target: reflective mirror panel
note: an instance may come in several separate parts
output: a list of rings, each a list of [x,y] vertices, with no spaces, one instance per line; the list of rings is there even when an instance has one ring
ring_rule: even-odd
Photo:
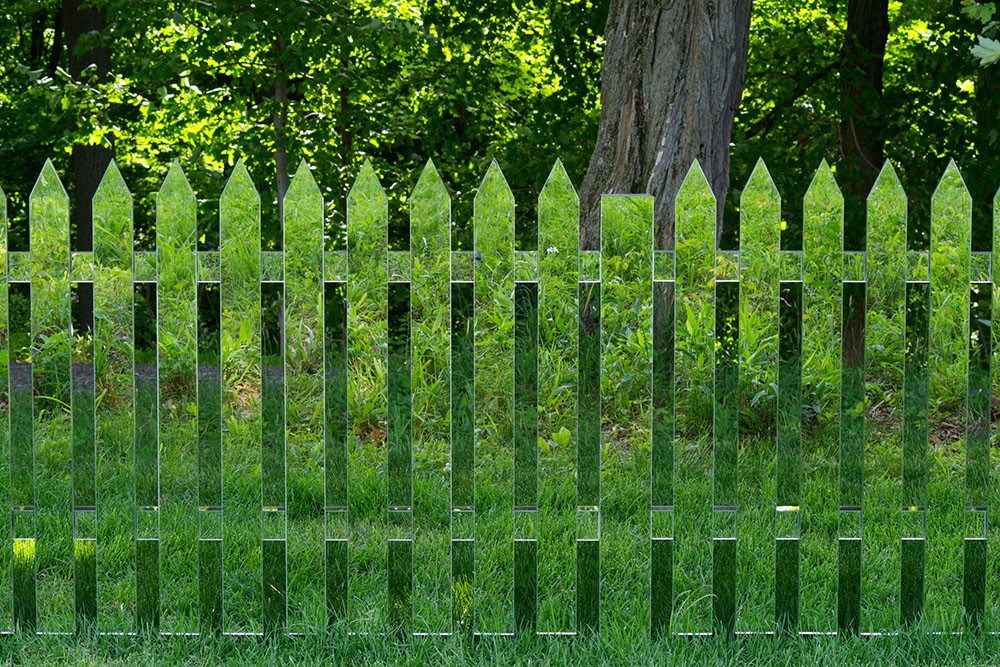
[[[219,283],[198,283],[197,369],[198,471],[198,545],[199,627],[203,630],[222,631],[223,606],[222,459],[220,322],[221,308]]]
[[[600,512],[601,398],[601,322],[602,312],[601,297],[602,287],[600,282],[587,281],[579,283],[578,337],[579,343],[578,376],[578,433],[577,460],[576,519],[576,632],[588,632],[598,628],[600,603],[600,563],[599,558]]]
[[[776,425],[778,419],[780,266],[781,198],[763,161],[758,161],[742,193],[740,201],[739,318],[739,404],[751,430],[759,435],[741,437],[739,452],[739,475],[748,478],[740,487],[739,503],[742,513],[738,520],[752,527],[753,538],[738,541],[739,581],[738,594],[740,613],[737,628],[746,632],[772,629],[774,616],[775,552],[772,505],[788,504],[776,501],[768,481],[757,476],[767,470],[775,459]],[[788,461],[780,459],[776,469],[779,477]],[[797,409],[789,418],[795,419],[800,416]]]
[[[931,275],[929,353],[931,362],[929,382],[929,409],[931,444],[936,448],[953,447],[967,435],[966,426],[969,383],[969,330],[971,265],[971,198],[953,161],[946,170],[931,200],[930,271]],[[954,575],[954,566],[944,565],[962,562],[963,516],[967,501],[985,494],[981,481],[967,475],[963,483],[962,475],[953,473],[944,466],[929,466],[927,517],[927,592],[925,611],[942,631],[957,631],[963,629],[962,580]],[[976,443],[967,442],[967,460],[975,459]]]
[[[284,422],[281,426],[286,483],[287,529],[287,617],[289,632],[304,632],[326,626],[323,577],[324,569],[324,353],[323,198],[308,166],[303,161],[296,172],[284,202],[284,309],[284,321],[279,323],[284,352]]]
[[[863,521],[862,504],[863,497],[865,389],[865,336],[866,284],[861,281],[846,281],[842,283],[842,305],[843,321],[840,422],[840,510],[843,517],[846,508],[857,508],[858,519]],[[861,611],[861,531],[848,536],[842,533],[839,538],[838,549],[839,578],[838,583],[838,632],[854,634],[860,631]]]
[[[649,513],[644,507],[649,501],[652,401],[651,393],[653,328],[652,301],[653,198],[642,195],[632,196],[603,196],[601,202],[601,260],[602,264],[601,309],[601,421],[613,427],[601,433],[601,475],[608,478],[629,479],[628,485],[616,484],[601,489],[601,570],[603,579],[601,593],[601,625],[608,627],[632,626],[639,632],[648,634],[649,566],[650,543],[648,539]],[[617,509],[613,515],[602,510],[605,500]]]
[[[32,371],[31,366],[31,326],[30,315],[31,285],[28,281],[9,284],[9,315],[11,364],[10,369],[10,428],[11,522],[13,559],[12,564],[13,626],[29,631],[36,627],[37,616],[35,571],[36,566],[35,499],[34,472]]]
[[[991,317],[991,344],[990,367],[991,389],[1000,382],[1000,327],[992,325],[1000,321],[1000,294],[997,294],[996,286],[1000,279],[1000,189],[993,199],[991,275],[992,300]],[[987,583],[986,596],[986,613],[983,625],[992,629],[1000,623],[1000,605],[1000,587]],[[996,581],[1000,575],[1000,555],[995,548],[988,552],[987,567],[987,582]],[[992,486],[987,507],[988,521],[992,519],[991,523],[1000,520],[1000,493],[992,492]]]
[[[412,434],[411,322],[411,284],[407,282],[390,282],[388,293],[388,404],[387,431],[388,475],[388,538],[389,542],[388,581],[389,628],[401,634],[412,633],[412,578],[413,527]]]
[[[775,540],[775,619],[779,630],[786,631],[793,630],[798,622],[800,593],[800,564],[802,461],[802,326],[803,286],[801,281],[782,281],[780,285],[779,318],[779,356],[776,435],[777,445]]]
[[[537,627],[538,498],[538,282],[517,282],[515,286],[514,299],[515,317],[514,338],[514,601],[515,632],[534,632]]]
[[[347,283],[343,282],[324,282],[323,304],[324,348],[324,471],[324,545],[326,618],[329,625],[339,624],[346,625],[348,606],[348,541],[349,531],[347,519],[348,427],[348,383],[347,379],[348,341]]]
[[[138,401],[148,397],[148,392],[134,392],[134,305],[132,234],[132,200],[118,169],[111,163],[94,198],[94,312],[94,336],[93,371],[97,396],[102,396],[96,405],[97,447],[97,552],[98,589],[100,593],[100,622],[102,630],[125,632],[133,630],[136,610],[135,502],[139,500],[149,506],[157,506],[155,483],[151,498],[137,496],[148,489],[137,486],[135,454],[152,445],[155,481],[155,435],[150,443],[138,440],[140,429],[135,417]],[[142,375],[147,381],[143,389],[155,388],[155,362],[151,372]],[[82,403],[91,403],[82,390],[73,397]],[[150,409],[150,400],[145,400],[143,407]]]
[[[410,198],[411,312],[413,495],[413,631],[439,633],[451,631],[451,578],[447,562],[450,549],[449,530],[450,507],[449,488],[451,417],[450,405],[452,348],[450,338],[451,300],[451,216],[450,197],[432,162],[427,163]]]
[[[678,194],[676,206],[676,295],[674,336],[676,360],[674,379],[675,405],[674,488],[686,490],[675,495],[674,600],[672,632],[713,632],[712,543],[712,520],[713,490],[711,473],[714,441],[713,430],[715,403],[716,336],[715,287],[716,243],[715,237],[716,203],[700,167],[696,163],[691,168]]]
[[[97,617],[96,500],[95,449],[94,362],[92,329],[85,330],[84,321],[93,322],[93,284],[71,283],[71,313],[73,341],[72,356],[72,429],[74,557],[74,602],[77,630],[94,629]]]
[[[489,168],[474,199],[475,297],[476,304],[475,357],[475,423],[476,427],[475,456],[477,491],[475,499],[476,528],[475,631],[480,632],[510,632],[513,627],[512,611],[513,557],[511,542],[513,526],[514,380],[514,198],[498,165],[494,161]],[[480,479],[484,488],[496,488],[495,494],[479,494]]]
[[[7,276],[7,197],[0,187],[0,590],[12,593],[13,539],[10,523],[5,520],[10,514],[12,506],[12,470],[11,465],[13,452],[10,425],[11,390],[9,369],[14,357],[10,354],[9,337],[9,290]],[[4,604],[0,610],[0,632],[12,630],[12,605]]]
[[[35,390],[34,417],[36,540],[36,572],[45,572],[47,576],[37,578],[37,626],[40,631],[71,632],[74,628],[73,605],[67,603],[74,596],[73,571],[71,414],[67,408],[71,405],[71,362],[68,197],[51,163],[47,161],[29,198],[31,261],[31,366]]]
[[[156,198],[157,231],[157,336],[159,380],[159,404],[163,407],[158,412],[161,471],[160,530],[163,558],[161,564],[161,628],[171,632],[195,632],[198,626],[198,574],[197,529],[199,497],[198,488],[199,471],[197,369],[198,365],[198,289],[196,274],[196,199],[179,165],[176,161],[171,167]]]
[[[650,607],[651,637],[656,638],[669,633],[673,598],[673,513],[674,378],[675,357],[674,353],[675,281],[655,280],[653,284],[652,389],[652,413],[650,479],[651,494]]]
[[[475,394],[474,388],[475,344],[474,283],[465,281],[452,281],[451,286],[451,336],[452,346],[451,369],[451,467],[451,574],[452,632],[471,634],[473,629],[475,542],[474,460]]]
[[[349,268],[348,309],[349,428],[348,513],[350,521],[349,617],[353,630],[360,632],[385,629],[387,621],[387,476],[388,356],[386,346],[388,334],[387,202],[381,186],[370,164],[366,162],[349,194],[347,239]]]
[[[156,313],[157,309],[157,289],[153,282],[135,284],[133,299],[135,348],[134,407],[135,520],[136,624],[141,631],[158,630],[160,619],[160,588],[159,565],[160,529],[159,448],[157,424],[158,418]]]
[[[575,483],[577,435],[577,388],[578,327],[574,326],[579,310],[579,199],[561,162],[557,160],[540,194],[538,202],[539,266],[538,304],[538,479],[539,533],[538,556],[538,630],[542,632],[570,632],[575,630]]]
[[[831,570],[825,565],[836,559],[836,542],[825,527],[837,520],[838,496],[829,490],[838,486],[837,466],[831,464],[839,459],[837,448],[839,444],[837,421],[840,409],[841,358],[842,350],[842,299],[843,199],[831,170],[824,160],[817,171],[804,198],[803,255],[802,378],[803,402],[811,408],[810,420],[822,421],[827,428],[825,438],[815,438],[803,452],[802,549],[800,628],[806,631],[836,631],[836,586],[831,584]]]
[[[928,415],[930,283],[910,281],[906,284],[905,307],[904,413],[903,418],[903,526],[901,560],[900,605],[901,621],[906,624],[916,621],[923,610],[925,586],[926,516],[928,474]],[[908,530],[908,516],[919,517],[920,531]]]
[[[731,635],[735,629],[737,602],[737,522],[741,516],[737,504],[737,457],[739,402],[739,371],[738,367],[739,341],[739,282],[731,280],[716,280],[716,318],[715,421],[715,444],[713,451],[713,524],[717,523],[720,517],[732,515],[723,531],[713,525],[713,606],[714,632]]]
[[[284,292],[280,283],[266,282],[261,285],[261,418],[261,505],[263,625],[265,634],[274,634],[286,630],[287,568],[287,523],[285,441],[285,379],[283,332],[283,315],[285,311]]]
[[[228,632],[261,632],[262,605],[261,566],[261,404],[247,396],[246,387],[260,382],[261,357],[260,276],[260,204],[258,194],[242,161],[236,165],[220,198],[220,257],[221,269],[220,302],[221,306],[220,345],[222,380],[222,464],[224,552],[224,630]]]
[[[963,604],[967,619],[974,628],[981,627],[986,609],[988,523],[988,506],[990,494],[991,381],[992,342],[991,338],[992,284],[988,282],[972,282],[970,294],[969,384],[967,403],[966,460],[966,531],[964,537]]]
[[[898,426],[904,406],[904,382],[907,204],[906,197],[892,164],[887,160],[867,199],[866,315],[865,376],[868,404],[865,425],[865,442],[885,442],[885,447],[866,447],[864,478],[865,543],[862,552],[862,606],[861,631],[884,631],[897,627],[899,615],[900,542],[901,538],[900,494],[903,447],[903,429]],[[867,493],[877,487],[892,489],[892,494]],[[891,414],[899,415],[896,420],[885,418]]]

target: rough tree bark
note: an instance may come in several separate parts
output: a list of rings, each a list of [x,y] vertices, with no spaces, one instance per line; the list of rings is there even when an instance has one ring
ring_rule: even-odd
[[[721,232],[721,220],[729,178],[729,153],[734,117],[742,95],[748,52],[751,0],[611,0],[605,32],[606,43],[601,78],[602,108],[596,145],[580,192],[582,221],[581,248],[596,249],[599,242],[599,217],[600,195],[610,193],[648,193],[655,197],[656,240],[658,248],[672,248],[675,195],[693,160],[698,158],[718,200],[717,233]]]
[[[857,199],[864,200],[884,163],[884,141],[881,129],[880,109],[883,90],[884,57],[889,30],[888,0],[849,0],[847,25],[841,57],[842,97],[839,143],[846,174],[845,188]]]

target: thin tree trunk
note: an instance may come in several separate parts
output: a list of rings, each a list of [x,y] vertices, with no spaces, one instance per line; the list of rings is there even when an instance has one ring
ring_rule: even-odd
[[[994,65],[979,69],[975,86],[975,102],[976,124],[974,137],[976,156],[976,162],[962,170],[973,200],[973,247],[977,250],[990,251],[993,213],[993,202],[1000,185],[1000,117],[996,110],[996,102],[1000,97],[1000,66]]]
[[[44,34],[46,25],[47,13],[44,8],[32,14],[31,21],[30,45],[28,62],[31,69],[36,69],[42,58],[44,46]]]
[[[62,56],[63,44],[63,13],[60,11],[56,11],[54,20],[53,31],[53,38],[50,51],[47,69],[49,75],[54,76],[60,60]]]
[[[883,85],[884,56],[889,31],[888,0],[850,0],[848,7],[848,18],[841,58],[842,101],[839,137],[841,153],[845,162],[845,187],[856,199],[864,201],[884,162],[884,144],[880,114]]]
[[[751,0],[612,0],[605,32],[606,43],[601,80],[602,109],[596,145],[580,192],[582,217],[581,248],[596,249],[599,242],[599,219],[600,195],[610,193],[647,193],[655,196],[656,246],[669,249],[673,244],[675,196],[694,159],[698,159],[717,197],[717,237],[721,230],[721,220],[729,178],[729,153],[734,118],[742,95],[748,52]]]
[[[85,69],[92,66],[98,81],[104,82],[109,79],[111,66],[109,48],[101,45],[79,44],[80,38],[85,35],[101,33],[106,27],[106,16],[103,8],[99,9],[84,0],[63,0],[62,9],[70,76],[79,81]],[[109,138],[108,145],[93,145],[74,144],[71,158],[74,190],[75,218],[77,230],[76,249],[85,251],[93,249],[92,199],[114,154]],[[79,313],[79,322],[85,331],[93,328],[92,312],[81,305]],[[85,304],[86,295],[81,295],[80,303]]]

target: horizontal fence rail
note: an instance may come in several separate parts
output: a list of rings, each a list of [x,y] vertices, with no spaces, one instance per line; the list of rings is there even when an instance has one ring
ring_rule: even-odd
[[[68,198],[51,163],[46,164],[29,199],[30,252],[7,250],[6,200],[0,196],[0,508],[12,518],[0,528],[0,630],[261,634],[339,631],[442,635],[573,634],[617,626],[659,636],[725,633],[882,634],[919,622],[931,632],[1000,631],[999,562],[987,518],[998,510],[991,458],[994,357],[994,263],[1000,250],[1000,229],[992,232],[993,250],[972,251],[971,200],[955,164],[949,165],[932,199],[929,250],[907,245],[906,195],[888,162],[868,198],[864,251],[844,251],[844,202],[829,166],[821,164],[805,196],[802,250],[781,250],[781,199],[762,161],[740,195],[740,251],[716,249],[716,199],[696,162],[677,195],[673,243],[656,247],[651,196],[609,194],[602,199],[600,250],[580,251],[578,195],[558,161],[538,198],[537,250],[515,249],[514,198],[497,164],[491,164],[474,200],[472,251],[452,251],[450,197],[431,162],[409,197],[409,251],[388,250],[388,200],[370,164],[364,166],[348,197],[346,250],[324,250],[324,201],[307,165],[301,165],[285,198],[282,251],[261,251],[259,195],[240,162],[220,198],[219,250],[198,251],[195,195],[175,163],[156,197],[156,251],[133,252],[132,197],[113,163],[94,197],[94,251],[70,250]],[[92,332],[78,320],[92,300]]]

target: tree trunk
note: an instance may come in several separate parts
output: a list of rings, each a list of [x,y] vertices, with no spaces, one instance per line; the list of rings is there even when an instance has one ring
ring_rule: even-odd
[[[47,68],[49,76],[54,77],[62,54],[63,22],[63,13],[56,10],[53,29],[53,38],[51,46]]]
[[[973,249],[983,251],[991,250],[991,234],[993,215],[993,202],[1000,185],[1000,116],[996,111],[996,102],[1000,97],[1000,66],[994,65],[979,68],[975,85],[975,102],[976,126],[974,135],[976,159],[974,165],[967,165],[963,171],[973,202]]]
[[[62,9],[70,76],[79,81],[85,69],[93,65],[97,81],[104,82],[109,79],[111,66],[109,49],[105,46],[79,43],[82,36],[103,31],[106,27],[106,16],[104,10],[95,8],[86,0],[63,0]],[[109,146],[74,144],[71,156],[76,228],[76,250],[86,251],[93,250],[92,199],[114,154],[109,140]],[[85,304],[89,295],[85,293],[81,295],[78,319],[82,330],[91,330],[93,325],[92,310],[86,308]],[[81,287],[85,292],[93,286],[84,283]]]
[[[606,43],[601,78],[602,108],[596,145],[580,193],[582,217],[581,248],[597,249],[600,237],[599,219],[600,195],[611,193],[647,193],[655,196],[656,244],[660,249],[673,248],[674,204],[676,194],[694,159],[698,159],[717,197],[717,237],[720,230],[729,177],[729,152],[734,118],[742,93],[747,61],[751,0],[611,0],[605,32]]]
[[[842,98],[839,138],[841,152],[844,162],[844,186],[856,199],[864,201],[884,162],[884,142],[881,127],[880,111],[883,88],[884,57],[889,30],[888,0],[850,0],[848,7],[848,18],[841,58]]]
[[[93,65],[97,81],[104,82],[108,80],[110,72],[110,52],[106,46],[84,44],[81,49],[79,41],[82,36],[103,31],[106,27],[106,16],[103,9],[97,9],[85,0],[63,0],[63,15],[70,74],[74,79],[80,79],[85,69]],[[110,147],[75,144],[72,149],[72,161],[78,250],[91,250],[93,242],[92,225],[92,199],[108,165],[113,157],[113,151]]]

